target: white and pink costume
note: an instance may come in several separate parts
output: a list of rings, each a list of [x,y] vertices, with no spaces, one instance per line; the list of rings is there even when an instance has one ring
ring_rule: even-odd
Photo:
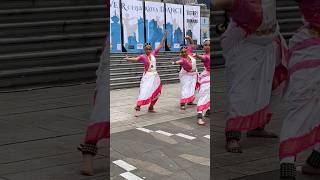
[[[235,0],[231,12],[231,21],[226,31],[222,36],[221,43],[223,50],[223,54],[226,60],[226,78],[229,86],[228,93],[228,118],[226,126],[226,132],[238,132],[251,130],[262,127],[268,123],[271,117],[268,109],[270,101],[272,89],[277,87],[286,77],[286,69],[282,64],[282,60],[285,55],[285,45],[283,39],[280,34],[276,18],[276,0]]]
[[[96,89],[94,99],[94,105],[93,110],[90,117],[90,121],[88,126],[85,138],[85,143],[91,143],[96,144],[100,140],[109,138],[110,136],[109,105],[108,107],[109,97],[109,92],[108,88],[109,82],[108,68],[107,64],[109,56],[109,48],[105,47],[102,53],[98,70],[96,72],[97,77],[96,84]]]
[[[290,40],[289,47],[289,60],[288,64],[290,77],[287,85],[285,94],[286,110],[287,115],[284,120],[280,138],[280,146],[279,153],[280,159],[291,158],[291,161],[294,161],[294,157],[299,153],[313,146],[316,151],[320,152],[320,69],[320,0],[303,0],[300,4],[300,8],[304,16],[305,22],[305,26],[300,29]],[[311,33],[313,29],[316,33]]]
[[[156,49],[158,50],[154,50],[151,54],[151,58],[149,60],[149,57],[145,54],[138,56],[138,60],[144,64],[144,71],[140,84],[140,89],[139,96],[137,101],[137,105],[138,107],[150,104],[153,106],[157,101],[161,93],[162,88],[162,84],[160,78],[160,77],[156,69],[156,57],[160,49]]]
[[[196,64],[196,60],[192,55],[192,45],[188,45],[188,56],[191,60],[191,62],[186,58],[180,58],[182,68],[181,69],[179,73],[180,83],[181,94],[181,98],[180,103],[182,104],[191,103],[195,100],[196,90],[198,86],[198,74]]]
[[[204,67],[204,69],[202,73],[201,73],[199,77],[199,81],[200,87],[198,95],[197,112],[200,113],[210,109],[210,64],[211,62],[210,57],[210,53],[202,55],[201,54],[202,59],[201,57]]]

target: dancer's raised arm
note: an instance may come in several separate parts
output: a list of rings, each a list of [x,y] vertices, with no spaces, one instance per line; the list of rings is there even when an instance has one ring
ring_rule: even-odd
[[[163,38],[160,44],[156,47],[155,51],[157,54],[160,50],[160,49],[165,47],[165,40],[166,40],[168,35],[168,31],[166,30],[165,29],[165,33]]]
[[[192,48],[193,44],[193,40],[192,37],[191,37],[187,35],[186,37],[185,35],[185,38],[188,42],[189,44],[187,49],[187,53],[190,55],[192,55],[193,51],[193,46]]]
[[[234,0],[212,0],[213,2],[213,9],[215,10],[219,10],[226,9],[230,10],[232,7]]]
[[[185,35],[185,39],[188,41],[189,45],[193,45],[193,41],[192,37],[187,35],[186,37]]]
[[[179,65],[183,63],[183,61],[181,60],[177,60],[179,61],[174,61],[173,60],[172,65]]]
[[[127,57],[129,56],[127,54],[125,58],[122,59],[129,61],[138,61],[139,59],[139,57],[131,58]]]
[[[193,56],[194,57],[201,60],[202,61],[204,61],[208,59],[208,55],[200,55],[196,53],[194,53]]]

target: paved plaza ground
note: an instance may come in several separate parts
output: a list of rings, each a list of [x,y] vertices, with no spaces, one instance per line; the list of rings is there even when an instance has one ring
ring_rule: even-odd
[[[50,180],[107,179],[109,165],[111,170],[109,179],[122,180],[133,178],[151,180],[209,180],[210,164],[213,171],[213,180],[240,179],[246,180],[257,179],[278,179],[278,139],[266,139],[246,138],[243,134],[242,145],[244,153],[240,154],[231,154],[224,151],[225,141],[224,134],[226,106],[226,85],[223,76],[223,69],[214,70],[213,99],[215,103],[214,111],[210,123],[203,127],[196,125],[195,106],[191,106],[185,111],[179,110],[179,84],[172,84],[164,85],[162,94],[156,107],[157,113],[147,113],[147,107],[142,109],[142,114],[139,118],[134,117],[134,107],[139,89],[135,88],[111,91],[111,147],[108,146],[108,142],[101,142],[99,152],[95,160],[95,177],[85,177],[80,175],[81,155],[76,148],[83,138],[87,121],[91,111],[91,102],[95,84],[83,84],[61,87],[55,87],[19,92],[0,92],[0,180]],[[274,108],[274,116],[267,129],[279,134],[283,116],[283,107],[276,101]],[[302,164],[308,153],[305,153],[298,157],[298,165]],[[298,175],[298,180],[315,178]],[[210,140],[214,142],[210,150]],[[210,151],[213,161],[210,163]],[[110,165],[106,163],[110,156]],[[211,136],[209,131],[211,125]]]

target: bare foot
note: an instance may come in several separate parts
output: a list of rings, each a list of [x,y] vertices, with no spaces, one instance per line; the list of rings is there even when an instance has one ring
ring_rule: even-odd
[[[226,146],[226,148],[227,152],[236,153],[242,153],[242,150],[238,140],[228,140]]]
[[[154,110],[154,108],[149,108],[148,111],[150,113],[155,113],[158,112]]]
[[[261,129],[262,130],[254,129],[256,130],[251,130],[247,132],[247,137],[253,137],[268,138],[278,138],[278,135],[275,134],[271,132],[265,131],[267,130]]]
[[[134,109],[135,109],[135,115],[133,116],[137,117],[141,114],[139,114],[140,110],[140,107],[136,106]]]
[[[140,111],[135,111],[135,115],[133,116],[138,117],[140,116]]]
[[[205,125],[207,123],[202,119],[198,119],[197,124],[200,125]]]
[[[185,105],[181,106],[180,107],[181,110],[186,110],[186,109]]]
[[[82,174],[88,176],[92,176],[94,175],[93,170],[93,156],[90,154],[83,154],[83,167],[81,171]]]
[[[303,174],[316,175],[320,175],[320,168],[315,168],[306,163],[306,164],[303,165],[301,169],[301,171]]]

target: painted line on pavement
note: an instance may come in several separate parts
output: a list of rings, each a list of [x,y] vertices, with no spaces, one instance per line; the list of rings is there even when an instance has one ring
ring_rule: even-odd
[[[148,133],[150,133],[154,131],[144,128],[137,128],[135,129]]]
[[[115,160],[117,161],[113,161],[113,163],[125,170],[127,171],[131,171],[137,169],[137,168],[133,166],[122,160]]]
[[[135,175],[130,172],[126,172],[119,175],[128,180],[143,180],[143,179]]]
[[[191,140],[196,139],[196,137],[191,136],[181,133],[176,134],[177,136]]]
[[[154,131],[160,134],[162,134],[168,136],[173,136],[174,134],[160,130],[156,130],[158,131]]]

